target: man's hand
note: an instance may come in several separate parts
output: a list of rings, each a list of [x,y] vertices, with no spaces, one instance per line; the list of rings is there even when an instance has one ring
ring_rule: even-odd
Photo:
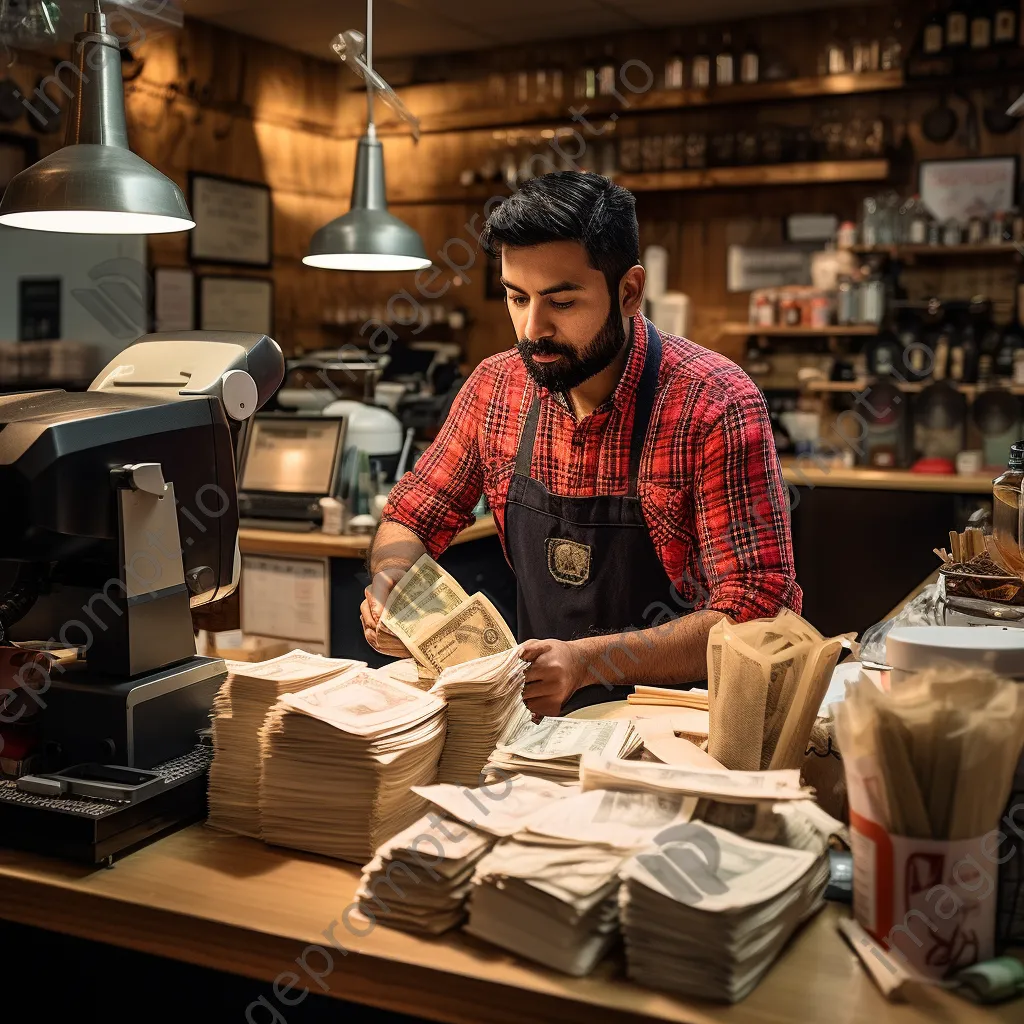
[[[526,672],[523,700],[536,719],[546,716],[559,716],[563,705],[586,681],[586,661],[584,652],[578,643],[550,639],[526,641],[520,657],[531,664]]]
[[[378,571],[364,592],[365,598],[360,607],[360,616],[365,638],[370,645],[381,654],[402,658],[407,657],[409,652],[399,640],[388,633],[379,631],[380,619],[390,592],[404,574],[404,570],[396,569]]]

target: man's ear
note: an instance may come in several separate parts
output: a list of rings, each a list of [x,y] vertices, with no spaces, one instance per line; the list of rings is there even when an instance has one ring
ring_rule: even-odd
[[[644,267],[638,263],[627,270],[620,281],[619,290],[619,302],[623,317],[631,317],[637,314],[642,306],[646,277]]]

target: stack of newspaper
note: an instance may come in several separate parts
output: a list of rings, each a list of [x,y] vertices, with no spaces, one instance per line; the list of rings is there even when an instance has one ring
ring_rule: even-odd
[[[822,894],[828,878],[828,861],[826,853],[750,841],[723,829],[692,823],[672,827],[657,835],[653,848],[638,854],[624,866],[619,901],[629,977],[639,983],[693,997],[730,1002],[740,1001],[755,987],[799,925],[822,905]]]
[[[445,668],[475,659],[510,650],[516,646],[515,639],[500,613],[482,593],[467,595],[455,579],[425,553],[394,586],[388,597],[381,619],[380,630],[395,637],[430,674],[439,675]]]
[[[346,659],[331,659],[298,650],[262,663],[227,662],[228,676],[214,700],[212,725],[214,752],[208,787],[209,823],[220,829],[258,838],[260,834],[258,785],[260,773],[260,754],[258,734],[267,712],[281,694],[305,688],[364,664]]]
[[[529,959],[578,977],[589,974],[617,938],[618,914],[617,910],[618,874],[628,856],[618,851],[584,845],[544,845],[504,840],[478,863],[469,900],[469,920],[464,929],[473,935]]]
[[[384,841],[405,828],[424,812],[425,802],[409,788],[433,782],[445,732],[444,703],[438,698],[373,670],[360,668],[298,693],[285,694],[269,712],[261,735],[263,767],[260,785],[260,833],[267,842],[302,849],[364,864]]]
[[[555,781],[578,782],[580,777],[580,762],[583,755],[601,755],[614,758],[629,758],[642,748],[642,740],[629,720],[592,721],[550,717],[535,724],[526,718],[496,746],[486,766],[487,773],[526,773]]]
[[[443,670],[431,692],[444,699],[448,706],[448,729],[438,775],[439,782],[476,786],[491,753],[504,736],[516,731],[530,722],[531,717],[521,698],[526,665],[519,656],[520,647],[470,661]]]
[[[361,915],[369,921],[430,935],[439,934],[461,923],[465,916],[464,905],[469,893],[475,866],[493,845],[492,838],[451,818],[428,814],[386,842],[364,868],[356,895]]]

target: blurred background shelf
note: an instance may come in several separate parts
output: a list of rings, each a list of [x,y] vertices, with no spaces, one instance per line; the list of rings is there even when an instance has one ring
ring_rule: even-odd
[[[858,159],[860,160],[799,162],[783,164],[724,167],[667,172],[658,172],[616,175],[615,182],[634,192],[675,191],[739,187],[776,186],[869,181],[885,181],[890,175],[890,161],[883,159]]]
[[[834,325],[822,328],[801,326],[791,327],[781,325],[763,326],[739,322],[727,322],[720,325],[719,332],[720,336],[730,336],[801,337],[819,338],[836,337],[875,336],[879,330],[876,325],[868,324],[840,326]]]

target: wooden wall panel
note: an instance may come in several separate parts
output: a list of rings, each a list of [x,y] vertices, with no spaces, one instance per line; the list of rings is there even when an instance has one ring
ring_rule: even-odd
[[[514,342],[504,302],[485,298],[483,260],[475,241],[489,194],[504,195],[503,186],[463,188],[458,174],[508,150],[553,155],[540,129],[572,129],[571,72],[588,56],[603,54],[605,40],[570,40],[545,46],[545,61],[566,67],[564,108],[542,125],[516,130],[514,140],[488,129],[427,133],[416,146],[406,131],[383,133],[389,192],[394,212],[419,230],[440,271],[421,289],[414,274],[343,274],[309,269],[300,262],[313,231],[348,208],[357,136],[365,118],[365,98],[352,75],[326,49],[322,61],[190,20],[182,33],[154,37],[136,48],[146,64],[140,79],[128,85],[126,101],[132,146],[185,188],[190,169],[268,183],[274,194],[275,335],[289,353],[337,344],[338,332],[321,328],[341,310],[379,310],[405,292],[418,303],[465,307],[470,318],[465,355],[470,365]],[[875,184],[639,194],[641,244],[661,243],[670,251],[671,287],[687,292],[694,302],[694,338],[708,344],[722,321],[745,318],[748,297],[726,292],[725,261],[729,244],[777,244],[784,215],[797,212],[829,212],[855,219],[862,199],[880,189]],[[587,137],[591,150],[617,135],[764,127],[773,123],[817,127],[833,113],[844,119],[881,113],[892,121],[897,139],[906,131],[917,159],[969,155],[962,143],[934,146],[920,137],[920,118],[935,99],[923,91],[903,92],[773,104],[702,108],[619,118],[611,134]],[[381,69],[399,84],[414,77],[422,83],[400,89],[411,110],[424,117],[472,108],[493,107],[500,92],[487,74],[504,74],[506,103],[514,119],[508,75],[535,57],[535,50],[507,48],[489,53],[396,62]],[[890,11],[853,9],[825,14],[798,14],[732,26],[736,45],[753,36],[759,39],[763,66],[783,55],[795,75],[813,75],[832,23],[841,35],[885,32]],[[977,289],[1007,302],[1017,271],[989,262],[960,273],[925,264],[906,272],[912,291]],[[616,61],[644,60],[658,77],[669,50],[680,42],[692,50],[694,30],[621,34],[613,42]],[[153,236],[150,247],[153,266],[187,266],[187,237]],[[39,54],[22,54],[10,73],[27,93],[53,62]],[[1021,153],[1021,132],[993,137],[981,130],[980,154]],[[917,173],[912,165],[894,183],[906,192]],[[39,137],[44,154],[60,144],[60,135]],[[905,13],[907,41],[918,16]],[[708,39],[718,39],[718,28],[709,26]],[[199,272],[233,272],[199,266]],[[24,118],[13,129],[28,132]],[[378,104],[382,121],[391,116]]]

